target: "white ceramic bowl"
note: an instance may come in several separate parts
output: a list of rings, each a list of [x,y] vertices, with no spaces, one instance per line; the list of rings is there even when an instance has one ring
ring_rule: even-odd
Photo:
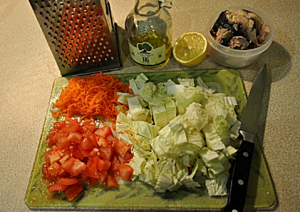
[[[268,49],[272,42],[275,31],[274,25],[270,19],[264,14],[260,11],[255,9],[243,6],[231,6],[233,7],[228,7],[217,12],[210,18],[206,27],[205,32],[206,37],[209,45],[208,53],[210,58],[216,62],[226,67],[235,68],[240,68],[248,66],[252,64],[260,57],[262,53]],[[213,37],[210,33],[212,27],[221,13],[226,10],[230,10],[232,9],[244,9],[253,12],[258,15],[266,22],[270,29],[270,32],[262,46],[253,49],[247,50],[242,50],[232,49],[223,45],[218,43]]]

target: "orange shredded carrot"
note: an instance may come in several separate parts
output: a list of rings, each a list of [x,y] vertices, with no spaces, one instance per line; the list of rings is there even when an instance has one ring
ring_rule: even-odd
[[[128,133],[135,134],[134,131],[125,129],[124,132]]]
[[[114,122],[119,112],[114,106],[121,104],[117,102],[118,97],[117,92],[125,92],[129,93],[131,92],[128,86],[129,85],[125,86],[122,81],[118,80],[114,75],[105,75],[101,72],[90,76],[80,77],[77,76],[69,80],[68,85],[62,91],[58,99],[53,106],[53,108],[58,108],[60,111],[52,111],[52,115],[56,120],[60,115],[69,118],[76,115],[79,116],[83,119],[89,118],[89,119],[93,120],[97,117],[106,118]]]

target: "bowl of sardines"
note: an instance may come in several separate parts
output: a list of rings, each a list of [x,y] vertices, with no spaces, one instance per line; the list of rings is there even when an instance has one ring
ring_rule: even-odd
[[[232,6],[234,7],[229,7],[215,13],[210,19],[206,27],[206,36],[209,46],[208,53],[210,58],[216,62],[224,66],[234,68],[240,68],[248,66],[254,63],[261,55],[264,52],[269,48],[272,43],[275,30],[273,23],[266,15],[257,9],[241,6]]]

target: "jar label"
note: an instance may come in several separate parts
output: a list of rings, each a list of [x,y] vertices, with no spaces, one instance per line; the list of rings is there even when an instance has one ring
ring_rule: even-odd
[[[139,64],[148,66],[157,65],[165,62],[166,60],[166,58],[165,45],[160,46],[162,47],[154,48],[150,43],[146,42],[142,42],[144,43],[138,43],[136,47],[129,43],[129,49],[131,56],[131,57],[135,62]]]

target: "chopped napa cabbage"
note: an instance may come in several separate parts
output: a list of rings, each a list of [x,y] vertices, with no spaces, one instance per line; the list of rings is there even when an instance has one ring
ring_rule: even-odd
[[[199,103],[204,97],[203,93],[199,90],[192,87],[188,88],[187,88],[184,93],[179,93],[174,95],[173,97],[175,101],[175,103],[177,107],[178,114],[184,114],[186,110],[186,109],[190,104],[194,102]]]
[[[134,96],[127,98],[128,105],[130,110],[132,110],[136,108],[142,109],[142,106],[139,101],[138,96]]]
[[[140,148],[144,150],[149,151],[151,150],[150,141],[151,139],[148,138],[141,135],[135,134],[134,137],[135,137],[136,145],[140,147]]]
[[[204,107],[209,114],[213,117],[215,116],[222,115],[225,119],[228,113],[228,112],[223,99],[222,99],[217,96],[211,96],[210,102],[209,100],[208,103],[204,105]]]
[[[219,150],[225,149],[225,146],[221,139],[222,138],[218,135],[216,130],[213,124],[212,123],[208,123],[202,130],[203,133],[205,137],[207,146],[212,150],[216,151]]]
[[[185,87],[182,85],[175,84],[173,85],[168,85],[167,88],[167,94],[170,95],[178,94],[186,92],[185,91]]]
[[[223,196],[227,195],[227,189],[226,184],[227,186],[227,179],[223,178],[216,178],[214,179],[206,180],[205,183],[206,187],[208,191],[209,196]]]
[[[166,103],[165,104],[167,120],[168,123],[176,117],[176,106],[173,100],[171,100]]]
[[[118,92],[117,91],[118,99],[117,101],[120,103],[125,104],[123,105],[128,105],[127,97],[128,98],[133,96],[133,94]]]
[[[196,81],[196,88],[194,79],[184,79],[178,78],[179,85],[171,80],[156,84],[148,81],[147,77],[142,74],[129,81],[130,85],[135,95],[129,94],[119,94],[119,103],[129,106],[127,111],[120,106],[116,107],[122,112],[117,117],[116,130],[114,134],[127,143],[132,145],[134,156],[129,163],[134,169],[132,180],[137,179],[147,183],[155,188],[157,192],[175,191],[182,186],[195,188],[200,186],[199,182],[205,184],[210,196],[226,195],[226,184],[229,173],[230,165],[229,159],[233,159],[237,150],[233,147],[239,140],[233,141],[238,135],[240,124],[235,113],[236,99],[223,93],[219,84],[209,83],[205,84],[200,76]]]
[[[155,84],[151,82],[148,82],[144,84],[144,86],[139,89],[138,93],[141,98],[143,98],[143,100],[149,103],[152,99],[155,94],[156,94],[157,90],[157,88]]]
[[[117,110],[121,113],[124,113],[124,115],[127,111],[127,109],[124,109],[126,108],[121,105],[116,105],[115,108]]]
[[[170,79],[168,79],[167,82],[164,82],[163,85],[168,86],[177,84],[175,82]]]
[[[129,82],[129,88],[131,88],[134,94],[137,95],[138,94],[138,90],[139,90],[134,79],[130,79]]]
[[[231,96],[225,96],[224,99],[226,105],[230,105],[234,106],[238,105],[235,97]]]
[[[203,108],[201,104],[193,102],[186,108],[186,113],[183,115],[185,119],[186,119],[188,124],[194,128],[199,131],[207,124],[209,120],[209,116],[208,114]]]
[[[205,146],[205,142],[203,138],[201,133],[195,130],[191,133],[187,134],[187,138],[189,143],[193,145],[195,149],[195,152],[197,152]]]
[[[185,113],[186,112],[186,108],[192,103],[193,103],[193,95],[191,94],[179,94],[181,95],[177,95],[174,97],[176,106],[177,108],[177,113],[181,115]]]
[[[167,112],[165,106],[166,105],[160,105],[158,106],[151,106],[151,111],[154,121],[155,126],[159,127],[159,128],[163,127],[168,124],[167,116]]]
[[[132,123],[133,121],[128,117],[124,114],[123,113],[119,113],[117,116],[116,122],[117,122],[116,126],[116,130],[117,132],[121,132],[125,130],[133,128],[132,127]]]
[[[230,126],[223,116],[219,115],[220,116],[215,116],[213,119],[213,124],[215,128],[217,133],[220,137],[223,143],[227,146],[230,144],[230,131],[229,133]]]
[[[241,124],[241,122],[240,121],[236,121],[235,123],[230,130],[230,137],[232,140],[236,140],[237,139],[239,135],[239,131]]]
[[[142,172],[142,170],[144,167],[146,163],[146,158],[137,153],[135,153],[134,156],[129,163],[129,164],[133,169],[134,170],[132,176],[132,180],[136,179]]]
[[[132,128],[131,128],[134,132],[134,133],[145,137],[151,139],[155,138],[157,136],[159,129],[158,127],[147,122],[141,121],[132,121]]]
[[[237,116],[234,108],[232,105],[226,105],[227,111],[228,112],[227,115],[226,119],[229,125],[232,126],[234,125],[237,120]]]
[[[198,87],[202,90],[205,91],[205,92],[210,94],[215,93],[216,90],[212,88],[210,88],[206,85],[208,84],[205,84],[200,76],[197,78],[198,85],[199,83]]]
[[[142,88],[144,85],[148,80],[148,78],[142,73],[138,75],[135,80],[135,84],[137,85],[138,89]]]
[[[218,158],[216,159],[215,159],[205,163],[205,164],[208,168],[208,170],[212,172],[214,175],[218,175],[219,174],[224,170],[224,166],[222,164],[219,160]]]
[[[225,155],[229,158],[233,157],[234,155],[237,151],[237,149],[233,148],[235,147],[229,146],[225,149],[228,151],[225,151]]]
[[[148,158],[148,159],[145,164],[143,169],[142,170],[141,174],[139,176],[139,180],[141,180],[148,183],[149,184],[153,186],[155,186],[155,185],[157,181],[156,175],[157,161],[157,157],[155,153],[151,152]]]
[[[159,192],[163,193],[167,191],[170,186],[172,186],[173,181],[172,176],[171,174],[167,173],[161,172],[158,178],[157,183],[154,188],[157,192]]]
[[[146,121],[149,113],[149,110],[145,108],[144,109],[140,103],[138,96],[132,96],[134,97],[127,98],[128,103],[129,107],[128,114],[127,114],[132,120],[139,121]]]
[[[194,79],[193,78],[187,79],[178,78],[178,81],[180,85],[183,85],[187,87],[191,86],[194,87],[195,86]]]
[[[209,148],[206,147],[202,148],[199,152],[200,156],[204,163],[207,163],[213,160],[218,158],[219,156],[217,152],[213,151],[212,152]]]
[[[167,93],[167,87],[166,85],[165,87],[163,83],[158,83],[157,86],[157,94],[160,95],[166,95]]]

